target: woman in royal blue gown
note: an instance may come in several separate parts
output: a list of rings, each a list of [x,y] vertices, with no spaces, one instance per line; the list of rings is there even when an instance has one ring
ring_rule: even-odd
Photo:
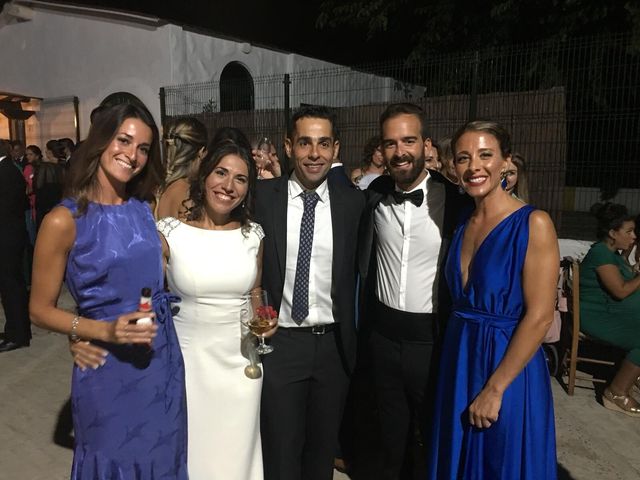
[[[107,355],[91,368],[76,357],[72,381],[72,405],[75,442],[71,480],[130,480],[187,479],[186,418],[183,363],[171,315],[168,295],[164,293],[161,246],[150,207],[145,200],[152,198],[162,172],[157,128],[145,106],[122,104],[103,109],[95,118],[87,139],[75,154],[69,174],[68,196],[44,218],[36,244],[30,310],[32,321],[41,327],[69,335],[72,341],[91,342]],[[151,315],[137,311],[141,290],[146,287],[153,291],[154,323],[137,325],[135,320]],[[77,315],[60,309],[56,305],[63,279],[77,304]]]
[[[455,233],[450,250],[445,273],[452,297],[453,305],[444,340],[436,395],[428,479],[521,480],[553,480],[557,476],[553,405],[547,368],[540,344],[553,318],[559,260],[557,240],[552,222],[547,214],[523,203],[505,192],[504,174],[511,151],[509,134],[495,122],[474,121],[464,126],[453,136],[454,166],[460,185],[474,199],[476,208]]]

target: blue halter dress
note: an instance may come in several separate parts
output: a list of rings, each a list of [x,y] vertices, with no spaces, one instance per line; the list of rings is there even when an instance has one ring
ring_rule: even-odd
[[[542,349],[537,352],[504,393],[498,421],[485,430],[471,427],[468,418],[468,408],[502,360],[515,330],[524,314],[522,274],[529,238],[529,217],[534,208],[527,205],[512,213],[494,228],[479,247],[470,265],[467,286],[462,285],[460,254],[466,223],[460,226],[454,236],[446,264],[445,275],[452,295],[453,307],[446,331],[437,386],[432,436],[432,447],[429,451],[429,479],[518,480],[555,480],[557,474],[553,404],[549,376]]]
[[[142,346],[95,343],[109,351],[105,365],[95,370],[74,368],[72,382],[72,405],[75,439],[71,480],[130,480],[187,479],[187,433],[183,362],[171,315],[170,297],[164,292],[161,247],[153,218],[148,206],[133,197],[121,205],[103,205],[90,203],[85,214],[76,218],[76,239],[68,257],[65,282],[77,304],[79,315],[96,320],[113,321],[120,315],[137,310],[141,289],[149,286],[153,292],[153,304],[159,329],[151,350]],[[66,199],[61,203],[75,214],[78,208],[74,200]]]

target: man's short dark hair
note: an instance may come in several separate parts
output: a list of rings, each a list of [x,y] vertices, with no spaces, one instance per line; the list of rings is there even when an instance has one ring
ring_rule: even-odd
[[[4,139],[0,139],[0,157],[3,157],[9,155],[11,148],[11,144],[8,140]]]
[[[58,140],[59,142],[63,144],[66,149],[67,147],[72,154],[75,149],[75,144],[71,138],[66,137]]]
[[[421,134],[423,140],[430,139],[431,136],[427,126],[427,120],[425,112],[420,106],[410,103],[396,103],[388,106],[381,115],[379,120],[380,130],[382,132],[383,123],[390,119],[403,114],[414,115],[417,117],[421,125]]]
[[[338,130],[336,124],[337,117],[334,111],[326,106],[306,105],[299,108],[294,112],[287,127],[287,138],[292,139],[297,121],[303,118],[316,118],[325,119],[330,122],[332,130],[332,136],[334,141],[338,140]]]
[[[12,148],[18,146],[23,148],[24,150],[25,146],[25,143],[21,140],[10,140],[10,142],[9,142]]]

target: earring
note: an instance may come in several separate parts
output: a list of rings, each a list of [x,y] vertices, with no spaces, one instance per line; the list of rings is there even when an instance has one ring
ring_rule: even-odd
[[[463,187],[459,185],[458,186],[458,193],[462,195],[465,194],[465,191]]]
[[[500,185],[502,189],[502,190],[506,190],[507,187],[506,172],[501,172],[501,180]]]

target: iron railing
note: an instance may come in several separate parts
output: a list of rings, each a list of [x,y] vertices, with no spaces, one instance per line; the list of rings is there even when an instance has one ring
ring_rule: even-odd
[[[389,102],[408,101],[421,105],[428,114],[433,139],[449,136],[468,119],[483,118],[500,121],[511,131],[514,147],[528,161],[531,202],[549,211],[558,225],[562,224],[562,212],[587,211],[590,204],[602,198],[623,202],[633,211],[640,210],[640,55],[633,47],[630,38],[621,34],[589,38],[503,47],[429,57],[418,63],[395,62],[350,68],[340,67],[253,78],[253,111],[220,111],[220,104],[244,104],[240,101],[221,100],[220,95],[246,95],[246,82],[237,88],[215,82],[165,87],[161,91],[163,118],[190,115],[198,116],[212,131],[222,126],[233,126],[243,129],[250,139],[266,135],[280,143],[284,136],[289,109],[304,104],[322,104],[336,108],[341,144],[341,159],[349,169],[359,165],[362,149],[368,138],[378,133],[378,117]]]

